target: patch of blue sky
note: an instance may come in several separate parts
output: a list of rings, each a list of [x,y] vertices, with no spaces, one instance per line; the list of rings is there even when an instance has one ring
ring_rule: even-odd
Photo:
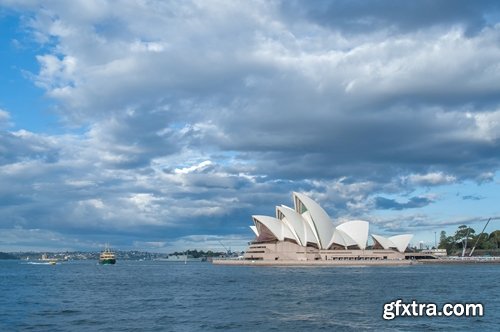
[[[500,20],[500,12],[496,11],[491,11],[489,12],[484,14],[483,17],[486,22],[488,26],[495,26]]]
[[[47,45],[41,45],[36,43],[23,23],[22,18],[10,12],[0,11],[0,108],[9,113],[11,118],[10,120],[13,125],[10,130],[24,129],[33,132],[56,133],[60,130],[56,115],[50,111],[52,106],[51,102],[44,95],[44,91],[35,85],[32,77],[40,68],[35,56],[47,53]]]
[[[497,171],[494,181],[483,183],[468,181],[460,183],[437,187],[432,190],[433,194],[437,195],[437,202],[428,206],[427,209],[432,211],[442,209],[444,204],[447,208],[448,214],[457,214],[481,217],[486,217],[500,214],[500,210],[497,203],[500,199],[500,192],[498,186],[498,179],[499,175]]]
[[[391,219],[405,219],[413,215],[419,215],[430,220],[422,220],[430,224],[435,223],[434,227],[426,227],[426,231],[422,232],[415,232],[415,237],[414,244],[422,241],[426,244],[434,244],[434,230],[439,238],[440,231],[444,230],[449,235],[453,235],[460,224],[465,224],[470,227],[474,228],[477,233],[481,231],[485,224],[488,218],[500,217],[500,208],[498,204],[500,200],[500,193],[499,186],[500,172],[496,172],[493,182],[478,183],[471,181],[433,187],[422,187],[417,189],[408,196],[396,195],[380,195],[388,199],[393,199],[401,203],[406,203],[409,197],[415,197],[424,196],[431,197],[433,202],[423,207],[412,209],[412,208],[400,210],[375,210],[372,215],[376,218]],[[494,219],[490,223],[485,231],[488,233],[500,227],[500,220]]]

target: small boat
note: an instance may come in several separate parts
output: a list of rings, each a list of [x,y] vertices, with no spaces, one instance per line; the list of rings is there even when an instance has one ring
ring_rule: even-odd
[[[46,255],[48,254],[43,254],[40,260],[41,261],[45,264],[56,265],[58,260],[59,259],[54,258],[50,258]]]
[[[116,258],[114,253],[113,253],[107,246],[103,252],[101,252],[99,259],[99,264],[115,264],[116,262]]]

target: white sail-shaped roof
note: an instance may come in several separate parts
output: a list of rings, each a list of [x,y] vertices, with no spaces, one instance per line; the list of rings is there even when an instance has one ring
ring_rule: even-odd
[[[276,218],[280,220],[290,229],[294,236],[298,244],[303,245],[303,239],[304,237],[302,223],[302,219],[300,215],[297,216],[291,215],[283,207],[276,206]]]
[[[292,239],[296,239],[292,232],[284,223],[277,219],[273,217],[266,216],[260,215],[254,215],[252,217],[260,237],[261,233],[262,234],[266,232],[262,230],[262,225],[266,227],[274,236],[274,237],[280,241],[284,241],[285,238]]]
[[[393,244],[392,241],[385,237],[378,235],[373,234],[371,235],[374,241],[380,245],[385,249],[395,248],[394,242]]]
[[[349,237],[355,241],[355,243],[359,248],[364,250],[366,247],[368,236],[369,223],[367,221],[359,220],[354,220],[352,221],[346,222],[336,227],[336,229],[345,232]]]
[[[400,252],[404,253],[404,252],[408,246],[409,243],[413,236],[414,235],[408,234],[398,235],[387,238],[379,235],[372,234],[372,238],[377,242],[385,249],[395,248]]]
[[[255,234],[257,236],[259,236],[259,233],[256,226],[254,225],[250,226],[249,226]]]
[[[317,240],[314,234],[306,220],[298,213],[293,209],[289,207],[283,205],[276,207],[276,211],[278,219],[282,220],[292,231],[296,235],[298,243],[303,246],[306,246],[308,242],[311,243],[317,244]]]
[[[357,245],[356,241],[343,231],[337,228],[334,232],[332,238],[328,244],[328,248],[330,248],[333,244],[337,244],[345,247],[346,248],[352,245]]]
[[[320,205],[306,195],[294,192],[293,194],[294,200],[295,211],[303,216],[309,224],[318,242],[319,249],[327,249],[329,243],[333,235],[334,227],[331,220],[328,215]]]
[[[398,250],[399,251],[403,253],[406,249],[407,248],[409,243],[413,237],[413,235],[411,234],[401,234],[403,235],[398,235],[390,237],[389,238],[395,245]]]

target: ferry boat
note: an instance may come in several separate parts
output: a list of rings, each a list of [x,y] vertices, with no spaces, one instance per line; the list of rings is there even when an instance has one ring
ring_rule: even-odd
[[[101,264],[115,264],[116,262],[116,258],[114,253],[113,253],[107,246],[104,251],[100,253],[99,262]]]

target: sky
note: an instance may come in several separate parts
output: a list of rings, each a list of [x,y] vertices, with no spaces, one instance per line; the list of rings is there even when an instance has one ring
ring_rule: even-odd
[[[0,0],[0,251],[31,251],[99,250],[107,242],[115,249],[166,252],[189,249],[243,250],[253,238],[251,215],[274,215],[276,205],[292,205],[292,191],[306,193],[324,207],[335,225],[354,219],[369,220],[371,233],[389,236],[404,233],[416,234],[411,243],[433,246],[442,229],[451,235],[463,223],[480,231],[489,217],[500,217],[500,4],[496,1],[425,0],[410,2],[391,0],[357,1],[240,1],[236,0],[160,1],[20,1]],[[500,221],[492,220],[485,232],[500,229]]]

